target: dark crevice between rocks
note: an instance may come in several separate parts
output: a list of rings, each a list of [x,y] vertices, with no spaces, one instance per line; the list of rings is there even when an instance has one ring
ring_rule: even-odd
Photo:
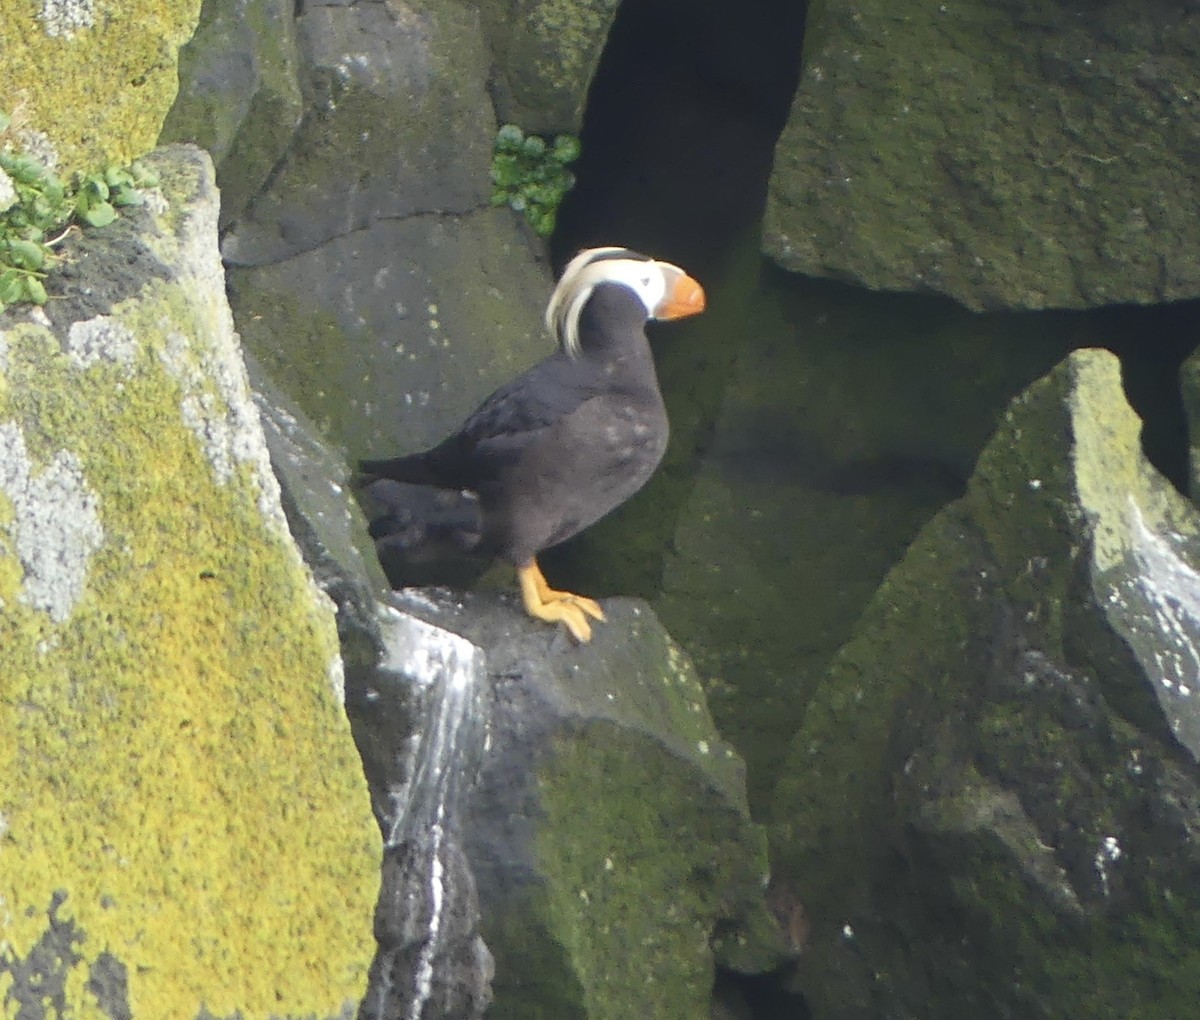
[[[717,0],[647,0],[623,4],[617,13],[590,89],[581,133],[582,155],[576,167],[577,184],[564,200],[550,248],[558,268],[580,247],[614,243],[628,245],[685,265],[711,289],[717,286],[741,237],[761,219],[776,140],[784,124],[798,82],[806,3],[780,5],[772,0],[744,0],[735,14]]]
[[[624,3],[618,11],[590,89],[582,129],[576,185],[563,202],[549,250],[557,270],[581,247],[622,244],[681,265],[702,282],[708,294],[709,313],[693,321],[650,328],[672,429],[672,441],[662,468],[641,494],[587,532],[543,557],[556,579],[590,593],[653,596],[661,589],[663,557],[672,544],[676,522],[712,436],[740,349],[750,339],[740,327],[740,308],[758,292],[765,264],[759,249],[759,231],[776,141],[787,117],[799,78],[806,3],[780,5],[772,0],[744,0],[735,12],[715,0],[645,0]],[[773,977],[752,978],[718,970],[716,1001],[727,1000],[732,1016],[796,1020],[807,1015],[801,999],[780,992]]]
[[[1146,458],[1182,493],[1189,494],[1189,447],[1188,423],[1180,381],[1182,363],[1200,346],[1200,301],[1193,300],[1156,306],[1116,306],[1093,313],[1102,317],[1112,338],[1105,346],[1120,358],[1126,397],[1144,423],[1142,442]]]
[[[713,1016],[749,1017],[755,1020],[810,1020],[811,1011],[802,996],[787,990],[783,985],[785,975],[778,973],[744,975],[726,971],[719,971],[714,986],[714,1000],[725,1009],[722,1013],[714,1012]]]
[[[559,269],[579,248],[620,243],[681,265],[701,281],[709,295],[709,312],[698,320],[650,328],[672,427],[672,443],[659,474],[632,502],[563,548],[547,555],[552,568],[599,591],[650,597],[660,589],[662,558],[700,456],[707,446],[743,335],[721,325],[740,297],[753,290],[763,263],[758,250],[759,228],[774,151],[798,83],[806,3],[780,5],[770,0],[745,0],[733,18],[727,6],[713,1],[649,0],[620,6],[589,91],[581,134],[582,155],[575,167],[577,183],[564,200],[550,247],[553,264]],[[624,556],[614,569],[612,549]]]

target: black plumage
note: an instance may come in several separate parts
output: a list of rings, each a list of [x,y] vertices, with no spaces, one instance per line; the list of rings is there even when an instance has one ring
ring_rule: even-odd
[[[629,498],[650,478],[667,448],[668,422],[644,325],[649,318],[678,318],[704,309],[703,289],[680,269],[624,249],[604,248],[584,251],[569,264],[547,307],[547,322],[558,335],[561,349],[489,396],[455,433],[430,450],[398,458],[363,462],[367,492],[385,511],[373,524],[373,535],[381,546],[399,539],[413,548],[428,540],[503,558],[517,567],[526,609],[540,619],[562,620],[579,641],[591,637],[587,618],[604,619],[599,606],[590,599],[549,588],[536,565],[536,554],[577,534]],[[430,487],[443,495],[436,497],[412,493],[410,486]]]

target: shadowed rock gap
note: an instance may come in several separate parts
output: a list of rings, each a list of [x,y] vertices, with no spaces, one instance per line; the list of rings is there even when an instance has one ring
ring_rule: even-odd
[[[737,328],[738,301],[754,291],[763,261],[758,250],[758,232],[775,145],[798,83],[806,4],[778,5],[766,0],[748,0],[732,18],[728,8],[708,0],[698,4],[654,0],[624,4],[616,16],[589,92],[575,187],[564,200],[550,248],[557,267],[583,246],[621,243],[680,264],[701,280],[709,294],[709,312],[698,320],[651,331],[672,429],[672,443],[658,476],[631,502],[559,552],[550,554],[555,568],[613,591],[650,597],[661,588],[661,555],[671,540],[673,524],[710,437],[744,333]],[[604,570],[589,570],[594,551]],[[625,558],[614,570],[612,549]]]
[[[1111,327],[1115,339],[1107,345],[1121,360],[1124,388],[1129,402],[1144,422],[1143,449],[1150,462],[1181,492],[1188,493],[1189,436],[1179,377],[1181,365],[1200,343],[1200,301],[1187,301],[1152,307],[1118,306],[1097,312]]]
[[[675,0],[623,4],[615,19],[589,92],[575,189],[565,198],[551,247],[555,264],[561,266],[579,247],[620,242],[684,263],[712,289],[727,268],[734,248],[748,230],[755,230],[762,214],[775,143],[786,119],[799,77],[806,3],[781,5],[767,0],[746,0],[732,17],[729,7],[715,2],[685,3]]]

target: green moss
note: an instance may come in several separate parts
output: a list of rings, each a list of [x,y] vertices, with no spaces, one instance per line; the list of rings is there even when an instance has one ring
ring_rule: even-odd
[[[585,992],[573,967],[569,947],[560,940],[556,932],[547,930],[545,919],[553,915],[554,903],[544,886],[531,886],[525,894],[515,900],[495,932],[483,931],[486,941],[495,958],[496,972],[493,981],[494,1000],[488,1011],[488,1020],[590,1020],[585,1004]]]
[[[304,112],[296,68],[295,20],[276,16],[281,8],[267,0],[229,7],[218,0],[208,0],[203,6],[195,36],[180,50],[180,93],[164,123],[161,141],[191,141],[206,149],[213,157],[222,194],[222,222],[233,219],[260,189],[286,147]],[[245,83],[218,72],[248,51],[254,62],[254,78],[247,96]]]
[[[707,1015],[715,952],[748,972],[767,970],[779,962],[779,933],[764,904],[765,839],[747,817],[739,760],[715,735],[694,671],[657,624],[626,604],[613,604],[630,636],[616,657],[607,656],[585,685],[566,679],[554,698],[569,707],[568,723],[538,752],[535,788],[523,813],[532,834],[533,873],[517,895],[505,890],[506,904],[485,918],[484,936],[496,957],[495,1000],[488,1017],[555,1020],[641,1016],[691,1018]]]
[[[489,0],[479,6],[494,61],[501,71],[502,115],[539,134],[579,130],[588,88],[619,5],[619,0]]]
[[[961,656],[974,635],[987,633],[986,610],[973,590],[970,547],[963,543],[962,518],[948,510],[931,521],[896,568],[889,574],[863,615],[871,624],[837,653],[827,677],[812,698],[783,770],[773,804],[773,869],[783,876],[804,881],[806,910],[815,923],[829,923],[844,910],[845,892],[876,867],[885,848],[879,836],[880,819],[891,817],[892,775],[905,742],[918,739],[909,729],[917,719],[948,715],[957,696],[954,682]]]
[[[533,61],[538,73],[552,90],[578,94],[581,103],[618,5],[616,0],[535,0],[525,5],[527,22],[546,52]]]
[[[358,368],[347,360],[344,351],[362,346],[362,337],[348,336],[331,314],[317,303],[303,302],[299,295],[276,288],[271,281],[263,281],[259,270],[231,270],[229,275],[236,294],[234,302],[239,312],[239,329],[245,346],[259,361],[272,380],[293,395],[323,434],[341,437],[350,433],[362,411],[344,401],[342,395],[360,384]]]
[[[245,346],[282,385],[325,434],[356,456],[376,456],[433,445],[452,429],[492,390],[550,352],[554,342],[540,329],[540,308],[528,296],[545,292],[542,269],[514,255],[512,214],[491,207],[458,221],[454,230],[446,232],[435,218],[415,217],[381,235],[381,246],[359,256],[361,273],[412,273],[394,299],[407,305],[400,323],[391,311],[368,303],[367,322],[337,319],[328,310],[341,304],[324,293],[321,282],[360,242],[336,241],[281,264],[230,271],[232,300]],[[378,251],[393,244],[398,251],[420,248],[427,258],[398,266]],[[361,407],[383,409],[365,419]],[[348,347],[359,352],[356,360],[344,357]],[[408,403],[415,403],[421,412],[405,413]]]
[[[1110,924],[1070,924],[1032,896],[1006,856],[977,846],[962,858],[962,872],[954,881],[955,894],[973,932],[981,938],[973,963],[977,977],[1006,999],[1018,988],[1021,996],[1040,1005],[1039,1015],[1065,1015],[1056,1011],[1067,1006],[1073,1020],[1108,1020],[1113,1017],[1136,1017],[1140,1020],[1175,1020],[1190,1013],[1200,993],[1200,950],[1194,936],[1200,904],[1190,890],[1149,890],[1146,910],[1127,914]]]
[[[777,875],[797,882],[815,933],[832,933],[849,917],[861,935],[853,954],[818,936],[807,955],[813,1000],[829,1007],[853,983],[871,979],[897,1014],[941,1018],[998,1009],[1023,1016],[1173,1017],[1196,995],[1200,956],[1195,937],[1200,900],[1190,894],[1192,781],[1170,733],[1115,703],[1114,688],[1131,703],[1154,701],[1143,677],[1131,671],[1110,620],[1081,630],[1080,617],[1107,605],[1102,567],[1121,561],[1133,500],[1161,529],[1190,527],[1174,493],[1143,466],[1137,420],[1124,404],[1115,358],[1104,352],[1082,351],[1023,394],[982,456],[965,498],[936,517],[887,579],[811,702],[779,788],[774,862]]]
[[[1132,10],[1081,21],[1049,6],[1024,6],[1021,25],[997,7],[907,9],[870,0],[853,6],[818,4],[805,40],[805,76],[777,150],[766,224],[767,245],[783,263],[796,270],[854,278],[878,289],[931,289],[949,293],[973,307],[1093,306],[1123,300],[1189,296],[1199,269],[1188,236],[1186,205],[1163,197],[1190,192],[1192,155],[1185,144],[1129,145],[1129,138],[1146,125],[1176,123],[1187,100],[1166,90],[1146,89],[1139,60],[1154,51],[1163,80],[1195,80],[1186,57],[1163,48],[1151,16]],[[1160,258],[1169,263],[1172,280],[1164,284]]]
[[[580,1014],[595,1019],[646,1016],[692,1020],[708,1011],[713,965],[709,939],[722,908],[717,890],[736,886],[748,867],[738,842],[745,820],[709,794],[703,777],[615,728],[599,726],[562,742],[552,762],[540,772],[540,787],[547,818],[538,840],[539,857],[547,880],[547,911],[556,924],[551,936],[562,944],[579,982]]]

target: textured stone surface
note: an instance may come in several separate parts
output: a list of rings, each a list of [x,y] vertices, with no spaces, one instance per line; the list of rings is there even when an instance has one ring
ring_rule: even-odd
[[[549,275],[531,260],[506,210],[488,209],[470,217],[445,220],[434,215],[384,221],[279,263],[230,271],[233,299],[246,343],[277,383],[293,396],[326,435],[359,455],[390,456],[432,445],[465,417],[491,390],[555,349],[541,324],[541,309],[550,289]]]
[[[776,794],[774,827],[777,875],[806,917],[807,945],[797,975],[820,1017],[949,1017],[963,1015],[1176,1017],[1200,990],[1196,879],[1200,871],[1200,776],[1196,770],[1195,687],[1200,631],[1200,517],[1143,459],[1139,422],[1124,401],[1116,360],[1110,353],[1081,350],[1014,402],[962,498],[933,520],[887,579],[811,702]]]
[[[587,646],[576,646],[564,634],[526,617],[510,595],[483,593],[455,596],[432,589],[401,594],[395,604],[401,612],[448,634],[472,652],[456,659],[474,664],[461,675],[459,697],[476,699],[457,727],[442,726],[437,733],[457,733],[471,724],[488,738],[459,764],[476,782],[446,821],[446,833],[466,851],[477,884],[483,934],[497,963],[490,1017],[552,1016],[690,1018],[707,1015],[715,961],[746,972],[765,971],[782,960],[782,941],[764,902],[765,842],[746,810],[741,761],[716,734],[693,668],[642,602],[615,598],[604,603],[608,618]]]
[[[489,0],[479,6],[497,68],[496,86],[498,114],[503,121],[516,123],[528,132],[544,134],[567,132],[578,133],[589,86],[619,4],[616,0]]]
[[[0,787],[0,989],[25,1017],[346,1016],[364,990],[371,949],[370,916],[378,880],[379,838],[341,701],[342,668],[331,604],[315,585],[288,532],[229,314],[216,247],[216,193],[207,156],[176,147],[147,157],[162,181],[162,196],[104,231],[70,240],[63,250],[70,272],[51,277],[48,311],[7,312],[0,324],[0,674],[0,767],[9,780]]]
[[[1200,294],[1194,209],[1200,196],[1199,19],[1189,4],[1124,5],[1104,2],[1077,9],[1037,0],[922,5],[833,0],[813,8],[805,46],[805,69],[787,126],[780,140],[769,194],[764,239],[766,251],[789,269],[855,281],[873,288],[945,292],[972,308],[1086,307],[1110,303],[1172,300]]]
[[[152,148],[177,91],[177,51],[195,29],[200,0],[139,0],[113,5],[86,0],[47,0],[40,2],[5,0],[0,5],[0,81],[6,82],[0,105],[14,119],[8,133],[27,151],[37,154],[67,178],[73,170],[125,163]]]
[[[1189,470],[1188,491],[1194,502],[1200,495],[1200,356],[1195,353],[1182,364],[1180,372],[1180,389],[1188,425],[1188,462]],[[2,364],[2,352],[0,352],[0,364]]]
[[[221,250],[228,261],[241,266],[277,262],[382,221],[424,214],[464,215],[487,204],[491,186],[489,172],[494,124],[486,91],[487,64],[476,13],[457,3],[367,1],[353,4],[315,2],[304,5],[291,26],[297,40],[297,70],[305,100],[303,117],[269,179],[229,229]]]
[[[434,442],[499,383],[554,349],[539,320],[551,282],[538,248],[514,212],[489,207],[491,146],[496,127],[487,90],[490,61],[477,12],[455,2],[308,4],[286,15],[306,110],[264,185],[249,162],[235,154],[266,139],[246,115],[227,146],[221,186],[235,201],[222,244],[230,265],[231,301],[247,348],[324,434],[357,456],[390,454]],[[185,132],[207,77],[188,82],[171,124]],[[212,27],[243,15],[212,10]]]
[[[161,142],[192,142],[209,151],[216,165],[221,197],[221,225],[235,218],[262,185],[291,142],[304,110],[297,70],[298,55],[293,3],[282,0],[255,0],[233,3],[222,0],[205,0],[194,37],[179,51],[179,93],[163,125]]]

